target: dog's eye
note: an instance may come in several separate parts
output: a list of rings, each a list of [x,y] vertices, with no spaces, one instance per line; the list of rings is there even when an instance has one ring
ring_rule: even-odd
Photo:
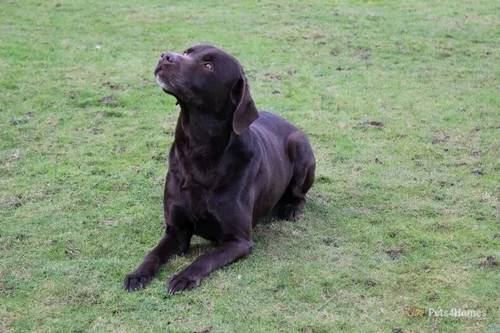
[[[202,64],[203,67],[208,70],[212,71],[213,69],[213,65],[211,63],[207,62],[206,62]]]
[[[187,49],[189,50],[184,51],[183,55],[186,56],[190,54],[191,52],[192,54],[192,50],[191,49]]]

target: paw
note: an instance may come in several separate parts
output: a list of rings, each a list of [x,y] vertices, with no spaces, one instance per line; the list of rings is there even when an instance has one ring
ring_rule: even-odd
[[[136,290],[145,288],[151,281],[153,277],[153,275],[145,273],[137,272],[138,273],[134,272],[127,275],[124,280],[123,287],[126,290],[130,292]]]
[[[300,217],[302,214],[302,210],[301,208],[294,205],[287,205],[283,207],[282,207],[278,215],[279,218],[284,220],[293,221],[297,221]]]
[[[173,276],[168,283],[168,293],[171,294],[185,290],[189,290],[197,287],[200,283],[201,279],[199,278],[193,277],[188,274],[189,273],[181,272]]]

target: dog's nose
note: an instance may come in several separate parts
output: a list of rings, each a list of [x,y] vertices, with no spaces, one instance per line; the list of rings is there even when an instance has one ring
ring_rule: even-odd
[[[173,63],[178,61],[180,57],[180,55],[171,52],[161,53],[161,59],[168,63]]]

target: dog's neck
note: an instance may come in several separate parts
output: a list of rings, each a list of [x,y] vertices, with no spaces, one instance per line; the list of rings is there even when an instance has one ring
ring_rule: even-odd
[[[184,168],[196,179],[200,180],[205,175],[211,174],[221,158],[230,139],[232,131],[231,119],[218,119],[214,112],[210,112],[210,110],[188,109],[180,103],[181,108],[175,134],[175,148],[178,154],[182,155],[185,162]]]

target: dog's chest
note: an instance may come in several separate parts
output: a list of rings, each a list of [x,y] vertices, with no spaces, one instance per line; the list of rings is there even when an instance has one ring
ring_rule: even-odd
[[[193,225],[194,234],[209,240],[221,242],[223,233],[220,221],[210,212],[208,205],[210,191],[202,186],[193,183],[193,184],[186,185],[182,192],[183,200],[186,204],[186,208],[188,212],[189,219]]]

